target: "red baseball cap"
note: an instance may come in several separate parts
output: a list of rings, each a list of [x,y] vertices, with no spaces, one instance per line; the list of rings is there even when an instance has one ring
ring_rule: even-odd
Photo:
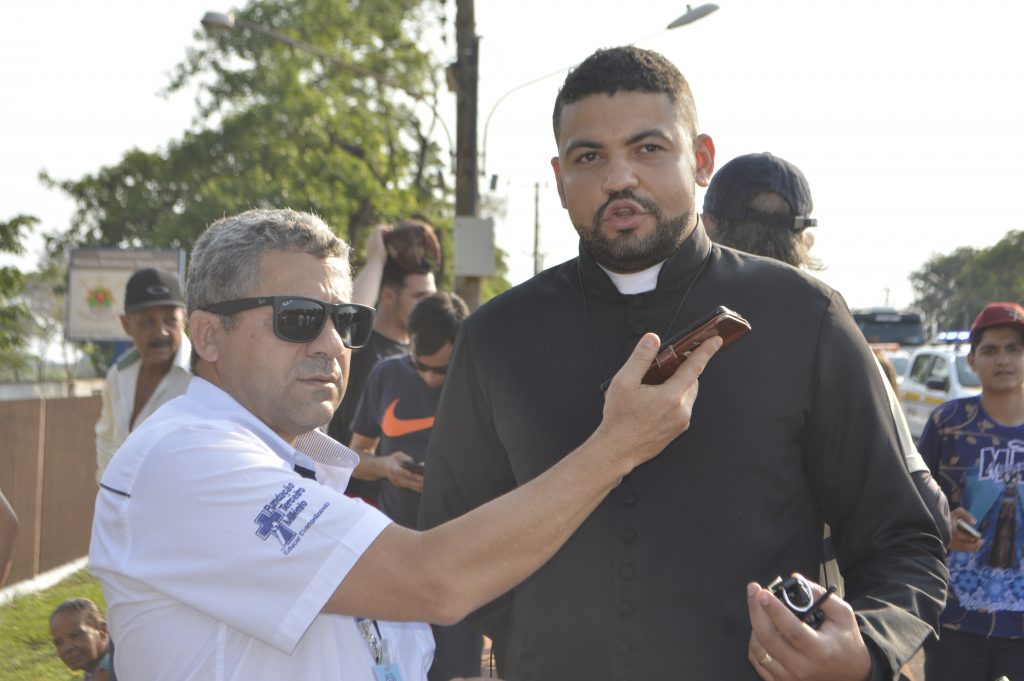
[[[986,329],[995,326],[1011,326],[1017,329],[1024,335],[1024,307],[1016,303],[1010,302],[994,302],[987,305],[974,321],[970,329],[972,341],[977,339],[977,334]]]

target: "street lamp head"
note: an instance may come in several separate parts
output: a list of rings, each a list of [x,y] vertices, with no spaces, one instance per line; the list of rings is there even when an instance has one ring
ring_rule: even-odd
[[[235,28],[235,16],[233,12],[224,13],[214,12],[206,12],[201,21],[204,28],[208,34],[213,34],[219,32],[230,31]]]
[[[710,14],[719,9],[718,5],[711,3],[692,8],[687,4],[687,12],[682,15],[667,25],[666,30],[670,30],[688,24],[692,23]]]

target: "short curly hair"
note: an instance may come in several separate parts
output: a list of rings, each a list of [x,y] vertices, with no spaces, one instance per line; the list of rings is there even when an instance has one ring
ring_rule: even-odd
[[[73,598],[65,601],[58,605],[50,615],[50,623],[59,614],[67,612],[72,613],[77,613],[82,621],[95,629],[99,629],[106,625],[105,618],[99,608],[94,602],[87,598]]]
[[[632,46],[625,46],[598,50],[569,72],[556,97],[552,120],[556,142],[559,136],[562,111],[566,106],[596,94],[613,95],[620,91],[665,94],[676,107],[680,117],[691,137],[696,137],[698,125],[696,108],[688,82],[676,66],[660,53]]]

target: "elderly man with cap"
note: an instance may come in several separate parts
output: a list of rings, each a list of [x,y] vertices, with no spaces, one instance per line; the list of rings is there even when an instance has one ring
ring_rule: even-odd
[[[125,313],[120,318],[123,329],[133,341],[134,347],[120,357],[109,369],[103,391],[103,403],[100,418],[96,425],[97,483],[101,478],[112,456],[135,427],[168,400],[184,393],[191,379],[189,364],[191,347],[184,333],[184,301],[176,275],[152,268],[144,268],[135,272],[127,283],[125,297]]]
[[[971,326],[968,362],[981,380],[982,394],[950,401],[935,408],[922,434],[918,448],[954,506],[951,512],[954,525],[947,560],[951,581],[947,604],[941,618],[941,640],[927,644],[925,670],[928,681],[986,681],[1002,675],[1011,679],[1024,678],[1024,516],[1020,487],[1024,465],[1024,307],[1014,302],[994,302],[985,307]]]

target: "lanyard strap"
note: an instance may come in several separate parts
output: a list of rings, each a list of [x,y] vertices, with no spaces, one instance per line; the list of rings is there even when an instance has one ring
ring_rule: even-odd
[[[384,660],[384,652],[383,639],[377,621],[364,618],[356,618],[356,623],[361,636],[366,643],[373,658],[375,664],[380,665]]]

